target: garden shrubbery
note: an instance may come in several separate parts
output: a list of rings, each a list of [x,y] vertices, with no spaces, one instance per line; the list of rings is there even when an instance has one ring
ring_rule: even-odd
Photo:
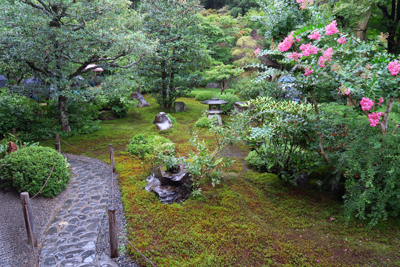
[[[204,128],[210,127],[211,124],[211,120],[207,117],[201,117],[200,119],[196,121],[195,126],[195,127]]]
[[[230,113],[233,109],[233,105],[234,103],[239,101],[239,99],[236,95],[228,93],[228,94],[219,95],[218,98],[221,100],[227,101],[229,103],[222,105],[221,104],[221,108],[226,114]]]
[[[133,155],[137,156],[142,158],[150,156],[150,157],[155,156],[159,154],[173,154],[175,150],[175,144],[167,138],[160,136],[155,135],[151,135],[147,136],[143,134],[138,134],[133,137],[128,145],[126,150]]]
[[[218,95],[218,92],[211,92],[205,91],[207,92],[201,92],[196,95],[195,100],[199,101],[203,101],[208,100]]]
[[[54,169],[46,185],[43,189],[40,194],[46,197],[53,197],[59,194],[62,190],[66,188],[70,178],[70,174],[69,165],[64,157],[55,150],[47,147],[33,146],[20,149],[6,156],[4,159],[0,160],[0,177],[11,184],[19,192],[27,192],[32,196],[40,190],[50,175],[54,163]]]

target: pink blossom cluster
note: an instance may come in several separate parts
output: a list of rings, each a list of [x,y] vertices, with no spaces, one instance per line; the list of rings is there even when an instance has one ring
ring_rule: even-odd
[[[321,35],[318,30],[312,33],[313,34],[308,35],[308,38],[312,40],[318,40],[321,36]]]
[[[336,20],[333,20],[330,24],[325,27],[325,34],[328,35],[332,35],[339,32],[339,29],[338,31]]]
[[[381,112],[377,112],[379,113],[372,112],[374,113],[368,114],[368,119],[371,127],[376,127],[379,123],[380,117],[385,113]]]
[[[320,67],[325,68],[325,63],[328,61],[332,61],[333,50],[332,48],[328,48],[327,50],[323,52],[323,55],[319,57],[318,63]]]
[[[306,66],[304,75],[307,76],[314,72],[315,71],[310,68],[312,67],[307,67]]]
[[[344,44],[347,43],[347,39],[345,37],[341,37],[336,41],[340,44]]]
[[[300,9],[305,9],[308,5],[312,5],[313,4],[313,0],[296,0],[298,4],[299,2],[300,6]]]
[[[303,55],[300,53],[295,52],[291,53],[289,56],[288,54],[288,58],[293,59],[291,60],[298,61]]]
[[[285,52],[285,51],[289,50],[294,42],[294,35],[293,37],[294,32],[291,32],[290,35],[285,38],[282,42],[278,44],[278,47],[281,52]]]
[[[303,51],[303,56],[307,57],[308,56],[312,54],[316,54],[318,53],[318,49],[317,47],[312,45],[311,42],[308,44],[303,44],[300,46],[300,50]]]
[[[374,105],[374,101],[370,100],[369,98],[363,97],[361,101],[360,100],[360,104],[362,108],[362,110],[367,111],[369,111],[372,107]]]
[[[396,60],[394,61],[389,63],[388,65],[388,69],[390,72],[392,76],[396,76],[400,71],[400,62]]]
[[[384,101],[382,97],[381,98],[380,96],[378,105],[381,106],[381,105]]]
[[[260,48],[257,48],[254,52],[255,55],[258,55],[261,50]]]

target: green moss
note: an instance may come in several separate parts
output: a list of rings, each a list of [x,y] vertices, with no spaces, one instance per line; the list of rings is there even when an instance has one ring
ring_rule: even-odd
[[[345,225],[340,202],[334,201],[329,195],[315,191],[296,188],[282,182],[276,175],[243,170],[242,161],[248,154],[247,148],[240,143],[227,154],[235,152],[233,172],[224,174],[224,183],[214,188],[207,182],[202,188],[203,197],[189,199],[181,204],[166,205],[161,203],[154,194],[144,190],[146,179],[151,170],[151,162],[134,158],[124,151],[132,136],[137,134],[152,135],[161,135],[151,121],[160,110],[154,99],[144,95],[152,106],[131,111],[126,118],[102,122],[100,131],[94,133],[72,137],[65,140],[75,146],[92,152],[84,153],[62,143],[63,152],[82,154],[109,162],[108,144],[113,142],[116,159],[116,166],[127,220],[128,238],[141,252],[158,266],[315,266],[319,261],[318,266],[397,266],[400,261],[398,254],[400,247],[399,220],[389,219],[369,232],[365,231],[365,225],[358,221]],[[188,112],[174,113],[176,121],[171,130],[162,132],[162,136],[175,143],[177,152],[185,156],[192,147],[187,142],[190,138],[189,131],[207,107],[191,98],[182,98],[178,100],[186,103]],[[129,247],[129,254],[145,267],[146,263],[135,250]],[[198,136],[203,139],[213,139],[206,129],[201,129]],[[54,148],[54,140],[42,143]],[[104,155],[93,154],[105,151]]]

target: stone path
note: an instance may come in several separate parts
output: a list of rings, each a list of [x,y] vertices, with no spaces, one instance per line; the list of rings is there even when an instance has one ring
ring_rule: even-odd
[[[97,160],[79,156],[71,155],[67,155],[68,161],[71,165],[71,170],[73,177],[70,182],[68,195],[65,201],[53,219],[44,235],[41,253],[41,267],[69,266],[82,267],[97,266],[101,267],[118,266],[108,259],[102,260],[97,256],[95,251],[97,238],[103,217],[106,213],[109,195],[108,192],[107,180],[111,173],[108,165]]]

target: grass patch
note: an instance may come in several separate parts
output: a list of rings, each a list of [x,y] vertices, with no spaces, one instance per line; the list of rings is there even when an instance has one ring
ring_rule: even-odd
[[[172,129],[159,133],[152,122],[155,115],[160,111],[153,98],[145,96],[152,107],[136,109],[129,112],[126,118],[102,122],[100,131],[90,134],[67,138],[66,141],[80,148],[96,152],[108,152],[108,143],[113,143],[116,156],[116,163],[128,225],[127,230],[129,240],[158,266],[400,266],[400,234],[400,220],[390,219],[380,224],[371,231],[365,231],[365,224],[356,221],[347,226],[342,215],[341,203],[337,202],[328,194],[305,189],[295,188],[282,182],[274,174],[262,174],[251,171],[244,171],[242,155],[246,155],[247,148],[242,145],[238,145],[231,149],[235,162],[232,171],[224,174],[224,183],[214,189],[208,184],[204,184],[202,197],[188,200],[181,204],[161,204],[154,194],[144,190],[146,183],[145,179],[151,170],[150,163],[133,157],[125,151],[126,146],[135,134],[160,134],[176,143],[177,151],[184,156],[191,148],[187,143],[190,137],[189,131],[207,106],[203,105],[191,98],[183,98],[178,100],[186,103],[188,112],[172,114],[177,120]],[[108,154],[98,155],[91,153],[84,153],[62,144],[62,152],[87,155],[109,162]],[[206,129],[200,129],[199,134],[200,138],[208,139],[213,138]],[[132,256],[146,267],[146,263],[134,250],[129,249]],[[41,144],[54,147],[53,141],[48,141]]]

